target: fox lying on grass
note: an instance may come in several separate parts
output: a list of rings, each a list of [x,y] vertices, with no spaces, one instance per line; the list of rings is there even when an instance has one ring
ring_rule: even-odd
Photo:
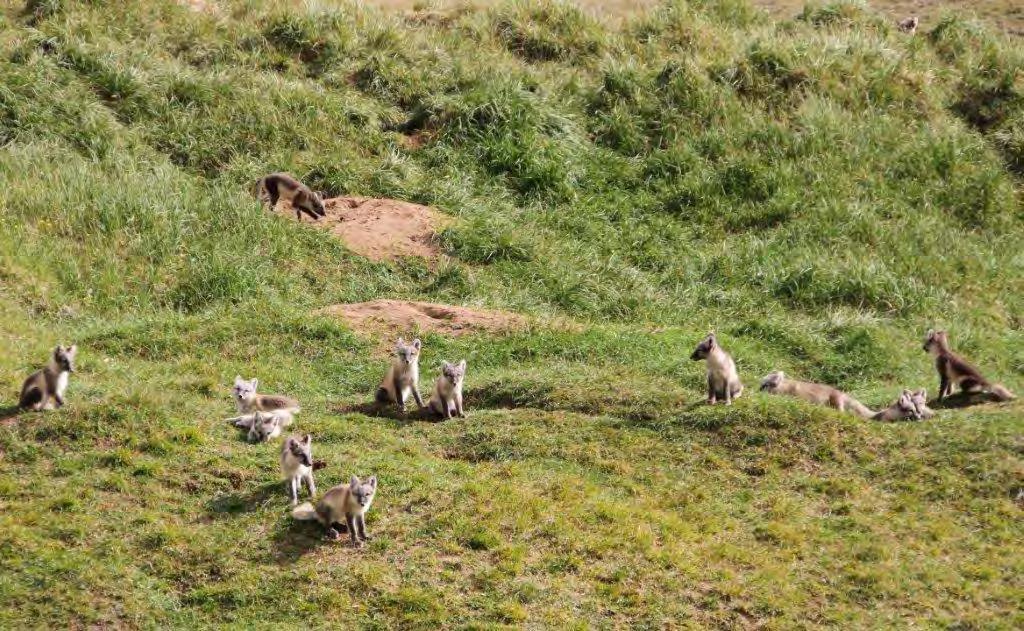
[[[796,397],[815,404],[829,406],[841,411],[854,413],[863,418],[869,418],[873,416],[874,412],[846,393],[827,385],[789,379],[783,371],[777,371],[767,375],[762,381],[759,389],[775,394],[780,394]]]

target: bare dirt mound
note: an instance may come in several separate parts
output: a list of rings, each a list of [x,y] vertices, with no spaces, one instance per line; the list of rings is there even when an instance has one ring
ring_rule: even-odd
[[[392,260],[401,257],[412,256],[433,259],[441,254],[437,241],[437,232],[451,221],[448,217],[426,206],[396,200],[355,197],[338,197],[324,200],[326,216],[315,222],[305,215],[299,219],[329,231],[345,243],[353,252],[376,261]],[[290,205],[283,203],[278,205],[276,212],[293,219],[297,216]]]
[[[319,312],[342,318],[355,329],[369,331],[385,330],[406,333],[432,332],[456,336],[481,331],[495,332],[522,329],[528,322],[523,316],[507,312],[488,310],[480,310],[464,307],[422,302],[391,300],[376,300],[370,302],[334,305],[324,308]]]

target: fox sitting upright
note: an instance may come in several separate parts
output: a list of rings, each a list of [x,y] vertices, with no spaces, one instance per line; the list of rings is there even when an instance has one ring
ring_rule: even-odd
[[[939,401],[952,394],[954,385],[958,385],[964,393],[981,392],[989,392],[999,401],[1008,401],[1016,398],[1009,390],[1000,384],[990,382],[981,375],[980,371],[962,357],[953,352],[950,348],[946,331],[929,330],[926,336],[923,349],[935,357],[935,364],[940,380],[938,397]]]
[[[826,405],[845,412],[851,412],[865,418],[873,417],[874,412],[846,393],[827,385],[789,379],[783,371],[777,371],[767,375],[762,381],[760,389],[768,392],[792,396],[820,405]]]
[[[411,393],[420,409],[425,407],[418,389],[419,374],[418,363],[421,346],[421,342],[417,337],[411,344],[406,344],[403,338],[399,338],[396,345],[393,359],[385,376],[376,393],[376,400],[378,404],[396,403],[403,414],[406,410],[406,399]]]
[[[289,201],[296,212],[296,218],[300,219],[303,211],[316,221],[327,215],[321,197],[304,184],[289,174],[280,172],[267,175],[256,182],[253,192],[258,199],[269,202],[271,209],[275,208],[279,200],[283,199]]]
[[[65,404],[64,393],[67,387],[70,373],[74,372],[74,359],[77,353],[77,345],[66,347],[59,345],[54,349],[49,362],[46,367],[31,374],[23,384],[19,399],[19,408],[37,411],[58,408]]]
[[[300,520],[317,520],[327,528],[327,537],[335,541],[340,537],[339,527],[343,522],[348,531],[353,545],[360,546],[370,538],[366,535],[365,520],[365,513],[369,510],[377,489],[377,478],[372,474],[364,483],[354,474],[349,483],[332,487],[315,506],[308,502],[293,509],[293,518]]]
[[[707,404],[714,405],[720,397],[725,400],[726,405],[731,405],[733,400],[741,396],[743,389],[743,385],[739,378],[734,361],[719,345],[713,331],[697,346],[690,358],[695,361],[706,360],[707,370],[708,397]]]
[[[429,408],[432,413],[440,416],[445,419],[451,419],[454,413],[461,417],[466,417],[463,407],[463,398],[462,391],[466,368],[466,362],[463,358],[456,366],[446,361],[442,365],[441,374],[436,381],[434,391],[428,403]]]

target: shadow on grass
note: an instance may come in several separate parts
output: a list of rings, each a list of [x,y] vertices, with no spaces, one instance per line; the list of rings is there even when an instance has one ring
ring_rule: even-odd
[[[992,394],[987,392],[966,393],[959,392],[948,396],[941,400],[935,399],[929,402],[930,406],[937,409],[956,409],[991,403],[996,403],[1001,402],[999,398]]]
[[[330,540],[326,538],[326,530],[318,521],[297,521],[288,516],[288,526],[277,532],[273,538],[273,560],[279,564],[284,565],[293,563],[305,555],[322,546],[339,546],[352,549],[346,526],[337,523],[334,528],[342,534],[337,540]]]
[[[207,511],[210,517],[216,519],[224,519],[250,512],[264,506],[271,501],[276,501],[283,504],[287,503],[287,495],[284,481],[267,483],[248,493],[237,492],[219,496],[214,498],[207,503]]]
[[[15,419],[19,416],[22,411],[22,409],[17,406],[8,406],[4,407],[0,407],[0,423],[7,421],[11,419]]]
[[[394,404],[380,404],[375,402],[344,404],[336,406],[333,410],[340,414],[358,413],[373,418],[387,419],[393,421],[398,428],[419,421],[439,421],[439,417],[432,414],[426,409],[418,409],[413,403],[403,415]]]

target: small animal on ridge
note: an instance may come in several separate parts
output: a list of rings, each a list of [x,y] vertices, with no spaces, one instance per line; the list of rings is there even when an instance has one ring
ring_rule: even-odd
[[[915,34],[919,24],[919,18],[916,16],[910,16],[898,22],[897,25],[900,31],[911,35]]]
[[[18,407],[23,409],[40,410],[47,410],[62,407],[65,403],[64,394],[68,385],[70,373],[74,372],[74,362],[77,352],[77,344],[66,347],[58,345],[53,351],[47,366],[31,374],[24,382],[20,394]]]
[[[466,362],[463,358],[458,364],[452,364],[446,361],[442,364],[441,373],[436,381],[433,393],[428,403],[429,408],[431,412],[445,419],[449,419],[454,415],[465,417],[462,391],[466,368]]]
[[[697,347],[690,357],[693,361],[706,360],[707,372],[708,396],[707,403],[712,406],[720,398],[724,399],[726,405],[731,405],[733,400],[741,396],[743,389],[743,385],[739,378],[734,361],[725,350],[721,348],[717,341],[715,334],[711,332]]]
[[[938,400],[942,401],[944,397],[951,395],[955,384],[965,393],[982,392],[990,392],[997,400],[1006,401],[1014,399],[1015,395],[1002,385],[990,382],[982,376],[979,370],[962,357],[951,350],[946,331],[929,330],[926,335],[923,349],[935,357],[935,366],[940,378]]]
[[[307,186],[289,174],[280,172],[267,175],[256,182],[253,192],[257,199],[269,203],[271,209],[275,208],[279,200],[283,199],[289,201],[296,212],[296,218],[300,219],[303,211],[316,221],[327,215],[321,197]]]

